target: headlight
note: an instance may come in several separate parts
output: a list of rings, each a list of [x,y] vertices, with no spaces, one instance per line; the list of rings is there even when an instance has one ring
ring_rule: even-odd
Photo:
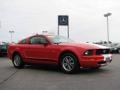
[[[84,52],[85,57],[86,56],[90,56],[93,55],[93,50],[88,50]]]

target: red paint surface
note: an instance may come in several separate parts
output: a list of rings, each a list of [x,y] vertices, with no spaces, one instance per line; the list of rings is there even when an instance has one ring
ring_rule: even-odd
[[[79,62],[81,67],[97,67],[101,66],[97,63],[103,61],[104,57],[101,55],[96,55],[95,53],[91,56],[84,56],[83,53],[87,50],[91,49],[95,51],[96,49],[100,49],[100,47],[90,44],[86,43],[67,43],[55,44],[51,43],[50,39],[47,38],[47,36],[45,36],[49,42],[49,44],[45,45],[43,44],[39,45],[37,44],[33,45],[29,44],[29,38],[31,37],[26,38],[26,44],[13,44],[9,45],[8,52],[8,56],[11,60],[13,55],[16,52],[20,54],[24,62],[33,63],[50,63],[48,64],[53,63],[58,64],[60,56],[62,53],[68,51],[73,53],[77,58]]]

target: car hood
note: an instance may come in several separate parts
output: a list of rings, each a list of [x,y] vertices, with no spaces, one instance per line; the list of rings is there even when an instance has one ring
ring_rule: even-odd
[[[60,43],[59,45],[71,46],[75,47],[79,47],[85,49],[108,49],[108,47],[96,44],[88,43]]]

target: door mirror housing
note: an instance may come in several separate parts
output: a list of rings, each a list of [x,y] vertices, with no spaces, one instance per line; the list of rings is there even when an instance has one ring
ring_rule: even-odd
[[[45,45],[49,44],[49,42],[47,41],[42,43]]]
[[[43,42],[41,43],[45,45],[45,46],[51,43],[46,40]]]

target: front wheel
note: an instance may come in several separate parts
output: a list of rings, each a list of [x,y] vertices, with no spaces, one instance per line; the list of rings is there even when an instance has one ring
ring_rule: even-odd
[[[62,55],[60,61],[60,65],[61,69],[64,73],[68,73],[68,74],[72,73],[76,73],[79,69],[79,67],[80,69],[79,64],[77,60],[76,56],[70,53],[66,53]]]
[[[22,60],[21,56],[19,54],[15,54],[13,57],[13,60],[12,60],[14,67],[19,69],[24,67],[24,62]]]

